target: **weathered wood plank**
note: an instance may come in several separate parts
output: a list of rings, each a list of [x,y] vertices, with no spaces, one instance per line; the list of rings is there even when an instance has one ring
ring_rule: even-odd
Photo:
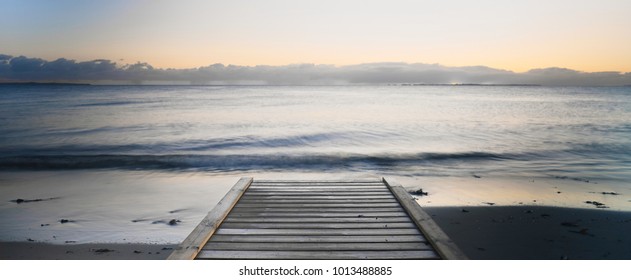
[[[174,251],[167,259],[193,259],[208,240],[212,234],[216,231],[220,224],[250,185],[254,179],[245,177],[239,180],[232,188],[208,214],[179,246]]]
[[[375,243],[371,242],[365,243],[310,243],[303,242],[291,243],[252,243],[230,242],[208,242],[202,250],[238,250],[273,251],[377,251],[398,251],[421,250],[432,250],[432,247],[422,242],[405,242]]]
[[[375,183],[324,183],[320,182],[302,183],[291,183],[283,184],[261,183],[257,183],[255,182],[251,184],[256,187],[260,186],[281,187],[293,186],[296,187],[312,187],[321,186],[325,187],[354,186],[362,186],[375,187],[379,187],[383,186],[383,182]]]
[[[439,257],[434,251],[334,251],[330,252],[304,251],[231,251],[209,250],[202,250],[198,256],[198,259],[266,259],[270,260],[277,259],[436,259]]]
[[[302,204],[300,203],[296,204],[290,203],[284,204],[280,203],[268,202],[266,203],[238,203],[234,208],[248,208],[252,207],[259,208],[309,208],[328,208],[326,207],[335,208],[376,208],[391,207],[395,207],[399,206],[399,203],[334,203],[326,203]]]
[[[239,205],[246,204],[263,204],[267,203],[282,204],[305,204],[303,205],[312,204],[347,204],[351,203],[355,204],[366,203],[395,203],[398,201],[394,198],[374,199],[256,199],[250,198],[246,199],[244,198],[239,201]]]
[[[353,213],[372,212],[397,212],[404,211],[399,207],[374,207],[364,208],[356,207],[358,208],[338,207],[325,208],[313,207],[290,208],[276,207],[234,207],[232,213],[253,212],[290,212],[299,213],[303,212],[322,213],[328,213],[341,212],[348,213],[355,212]]]
[[[366,223],[383,222],[387,223],[396,222],[404,222],[413,223],[409,217],[356,217],[345,217],[341,218],[325,217],[304,217],[282,218],[270,218],[252,217],[248,218],[240,217],[234,217],[230,215],[223,222],[252,223],[312,223],[316,222],[321,223]]]
[[[377,243],[382,242],[427,242],[425,238],[420,234],[414,235],[380,235],[364,236],[358,235],[336,236],[329,236],[323,235],[319,236],[291,235],[276,236],[272,235],[231,235],[215,234],[211,237],[211,241],[216,242],[265,242],[269,243],[274,242],[278,242],[282,243],[287,242],[309,242],[332,243],[345,243],[368,242],[373,242]]]
[[[402,222],[384,223],[380,222],[360,223],[250,223],[228,222],[225,221],[221,226],[222,229],[416,229],[416,224],[409,222]]]
[[[365,185],[356,185],[334,186],[321,185],[305,186],[296,186],[292,185],[284,186],[264,186],[258,185],[260,186],[253,186],[252,189],[255,190],[315,190],[338,190],[342,189],[351,190],[363,189],[368,190],[378,190],[385,189],[385,185],[371,185],[373,186]]]
[[[349,183],[353,184],[361,184],[366,183],[373,184],[377,184],[384,183],[379,179],[374,179],[364,180],[360,179],[356,180],[260,180],[256,179],[253,183],[258,184],[309,184],[313,183],[330,184],[345,184]]]
[[[411,229],[227,229],[222,227],[217,232],[217,234],[231,234],[235,235],[239,234],[246,235],[416,235],[420,234],[419,230],[415,228]]]
[[[393,195],[389,194],[369,194],[359,193],[351,195],[343,195],[339,194],[331,193],[324,195],[311,194],[307,193],[299,194],[291,194],[289,195],[285,194],[263,195],[254,193],[245,195],[242,199],[307,199],[311,200],[316,199],[396,199]]]
[[[442,258],[449,259],[467,259],[467,258],[456,245],[433,220],[420,206],[406,190],[399,184],[387,181],[384,177],[384,183],[400,201],[401,205],[408,213],[412,219],[428,240],[437,251]]]
[[[333,212],[329,213],[307,212],[252,212],[253,211],[245,212],[240,212],[232,211],[228,217],[259,218],[307,218],[311,217],[320,218],[363,218],[361,217],[370,218],[381,217],[385,218],[390,217],[408,217],[407,213],[402,210],[395,212],[363,212],[359,213],[353,212],[349,213],[345,212]]]
[[[246,199],[250,200],[261,199],[270,199],[274,200],[278,199],[283,200],[288,200],[295,199],[299,200],[303,199],[315,200],[320,199],[335,200],[339,200],[372,199],[394,199],[396,198],[392,195],[381,194],[377,195],[366,195],[362,194],[352,195],[315,195],[311,194],[295,195],[273,195],[247,194],[242,197],[241,201]]]
[[[358,195],[393,195],[388,189],[380,190],[358,190],[352,191],[344,190],[326,191],[328,190],[320,191],[312,191],[306,190],[290,191],[274,190],[270,191],[264,190],[248,190],[248,195],[294,195],[298,196],[305,195],[325,195],[332,196],[345,195],[349,196]]]

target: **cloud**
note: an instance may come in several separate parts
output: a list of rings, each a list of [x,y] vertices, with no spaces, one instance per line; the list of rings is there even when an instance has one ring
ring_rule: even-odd
[[[21,82],[66,82],[108,84],[258,84],[281,85],[326,85],[349,84],[382,84],[403,83],[426,84],[522,84],[584,86],[610,86],[631,85],[631,73],[609,72],[583,72],[561,68],[534,69],[523,73],[519,73],[482,66],[456,67],[449,67],[437,64],[409,63],[374,63],[340,66],[309,64],[296,64],[281,66],[244,66],[215,64],[197,68],[181,69],[168,69],[156,68],[147,63],[119,65],[115,62],[103,59],[79,62],[63,58],[52,61],[22,56],[13,56],[0,54],[0,81]]]

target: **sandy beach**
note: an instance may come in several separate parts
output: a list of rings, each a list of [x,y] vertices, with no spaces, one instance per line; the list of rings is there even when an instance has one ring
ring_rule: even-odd
[[[577,209],[554,207],[530,206],[480,206],[478,207],[426,207],[425,209],[439,225],[459,246],[470,259],[479,260],[526,260],[537,259],[550,260],[575,259],[598,260],[631,259],[631,237],[626,233],[631,232],[631,213],[598,209]],[[0,242],[0,259],[9,260],[156,260],[165,259],[177,245],[169,244],[118,244],[114,243],[62,244],[53,244],[34,242]]]
[[[63,245],[34,242],[0,242],[0,259],[5,260],[162,260],[167,258],[168,256],[177,245],[167,244],[125,244],[107,243],[67,244]]]
[[[468,205],[448,206],[427,206],[427,201],[423,202],[424,208],[471,260],[529,260],[533,259],[548,260],[579,259],[594,260],[631,259],[631,237],[626,233],[631,232],[631,212],[599,208],[584,203],[588,207],[559,207],[538,205],[532,200],[524,205],[501,206],[491,202],[480,203],[470,196]],[[9,260],[108,260],[112,259],[125,260],[143,259],[148,260],[165,259],[176,245],[172,244],[136,244],[106,243],[56,244],[28,242],[0,242],[0,259]],[[428,196],[419,198],[419,201],[433,199],[437,204],[441,204],[441,195],[434,195],[430,192]],[[629,198],[620,193],[617,197],[622,200]],[[459,194],[466,195],[466,191]]]
[[[425,209],[470,259],[479,260],[574,260],[631,259],[631,238],[628,234],[631,230],[631,213],[596,209],[581,209],[535,206],[482,206],[478,207],[431,207]]]

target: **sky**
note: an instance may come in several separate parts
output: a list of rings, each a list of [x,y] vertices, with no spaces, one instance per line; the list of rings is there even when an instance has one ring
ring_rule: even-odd
[[[22,56],[52,61],[61,58],[80,62],[104,59],[121,66],[144,62],[156,68],[192,69],[218,63],[251,67],[259,65],[280,66],[303,64],[342,66],[389,62],[413,64],[439,64],[446,67],[481,66],[521,73],[534,69],[566,68],[582,72],[631,72],[631,0],[530,0],[526,1],[456,0],[431,1],[415,0],[324,0],[314,1],[280,0],[250,1],[241,0],[221,1],[110,0],[106,1],[76,0],[0,0],[0,54],[16,57]]]

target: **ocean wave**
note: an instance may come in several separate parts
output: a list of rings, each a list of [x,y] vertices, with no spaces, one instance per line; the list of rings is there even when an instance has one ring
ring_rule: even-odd
[[[193,169],[223,171],[250,170],[275,170],[282,169],[287,170],[306,169],[321,170],[354,168],[373,169],[391,168],[401,166],[438,164],[448,162],[497,161],[510,160],[517,160],[521,155],[476,152],[465,152],[461,153],[432,153],[371,155],[349,154],[313,155],[309,154],[295,155],[280,154],[272,155],[167,155],[115,155],[111,154],[91,155],[41,155],[4,157],[0,158],[0,168],[5,169],[43,170],[111,168],[116,169]]]
[[[106,101],[104,102],[83,103],[74,105],[76,107],[96,107],[115,106],[133,105],[148,104],[155,103],[157,102],[141,101]]]

